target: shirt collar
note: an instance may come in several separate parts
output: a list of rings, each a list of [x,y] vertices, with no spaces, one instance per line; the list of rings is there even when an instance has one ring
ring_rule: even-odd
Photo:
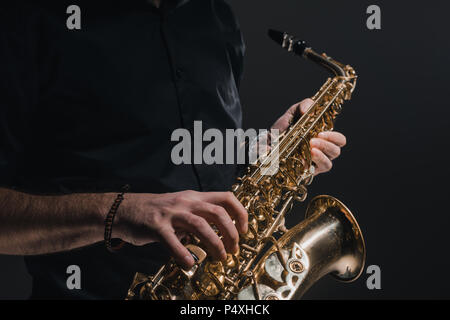
[[[191,0],[175,0],[176,4],[176,7],[179,7],[185,4]]]
[[[190,1],[191,0],[161,0],[161,9],[165,11],[170,11],[182,6],[183,5]]]

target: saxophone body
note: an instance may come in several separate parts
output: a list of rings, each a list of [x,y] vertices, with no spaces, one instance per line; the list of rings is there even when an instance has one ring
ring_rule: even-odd
[[[207,254],[199,240],[194,237],[186,246],[197,262],[191,270],[183,270],[172,259],[153,276],[136,273],[126,299],[179,300],[204,300],[208,299],[239,300],[286,300],[299,299],[309,287],[326,274],[330,274],[343,281],[354,281],[362,272],[365,260],[365,246],[362,234],[357,222],[348,208],[338,200],[330,196],[318,196],[309,203],[304,220],[289,230],[285,226],[285,217],[296,201],[303,202],[307,196],[307,187],[312,181],[314,174],[314,165],[311,159],[309,140],[321,132],[333,130],[334,120],[341,111],[344,101],[349,100],[356,84],[356,75],[353,69],[334,60],[324,54],[320,55],[307,46],[305,42],[281,32],[270,30],[269,36],[287,50],[314,62],[330,71],[332,75],[312,98],[315,103],[279,137],[275,146],[267,156],[250,165],[231,190],[249,213],[249,231],[240,237],[239,252],[235,254],[228,254],[226,262],[213,261]],[[273,170],[274,163],[278,166]],[[275,162],[273,157],[279,157]],[[273,173],[265,174],[268,170]]]

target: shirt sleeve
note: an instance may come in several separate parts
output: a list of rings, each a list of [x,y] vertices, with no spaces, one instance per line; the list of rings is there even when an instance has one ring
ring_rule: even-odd
[[[29,125],[33,107],[36,105],[37,95],[37,65],[35,52],[37,37],[35,33],[38,28],[35,23],[34,13],[19,1],[9,5],[5,4],[0,4],[0,186],[14,187],[18,173],[21,160],[24,154],[27,138],[30,134]]]

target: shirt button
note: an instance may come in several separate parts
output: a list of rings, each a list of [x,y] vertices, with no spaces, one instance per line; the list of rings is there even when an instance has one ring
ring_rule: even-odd
[[[183,70],[179,68],[178,67],[175,71],[175,75],[177,80],[179,80],[183,78]]]

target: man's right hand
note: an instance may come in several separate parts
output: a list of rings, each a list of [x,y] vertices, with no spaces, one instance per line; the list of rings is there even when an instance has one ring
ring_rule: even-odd
[[[184,267],[189,268],[193,266],[194,260],[191,254],[180,242],[181,238],[188,233],[192,233],[204,243],[209,254],[216,260],[226,260],[226,253],[235,253],[238,249],[239,233],[244,234],[248,231],[248,220],[247,211],[231,192],[209,192],[181,191],[183,192],[160,194],[143,194],[131,193],[127,194],[117,213],[113,229],[113,236],[135,245],[144,245],[158,240],[168,247],[176,261]],[[223,237],[220,239],[210,224],[215,225]]]

